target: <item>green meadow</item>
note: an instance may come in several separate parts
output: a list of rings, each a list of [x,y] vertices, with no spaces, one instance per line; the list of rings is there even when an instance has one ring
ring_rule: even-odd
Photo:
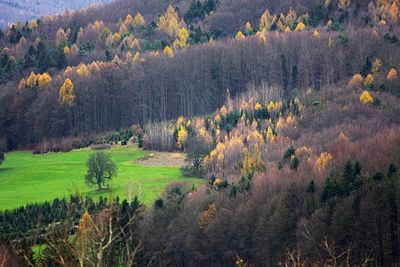
[[[90,149],[75,150],[65,153],[51,153],[40,155],[33,155],[31,151],[17,151],[6,154],[6,159],[0,167],[0,210],[15,208],[30,203],[51,201],[55,198],[68,197],[72,194],[79,193],[85,196],[97,198],[101,195],[112,199],[117,196],[121,199],[127,198],[130,187],[134,195],[139,195],[142,203],[149,204],[161,195],[166,186],[172,182],[186,182],[195,186],[199,185],[204,181],[198,178],[183,176],[179,167],[159,166],[144,166],[137,161],[149,153],[132,146],[121,147],[117,146],[103,151],[111,154],[112,159],[118,167],[118,174],[113,179],[107,192],[97,192],[95,187],[91,188],[85,184],[84,179],[86,171],[86,162],[90,154],[97,152]]]

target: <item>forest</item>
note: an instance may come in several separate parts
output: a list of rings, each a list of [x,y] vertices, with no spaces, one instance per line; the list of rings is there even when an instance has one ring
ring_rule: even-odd
[[[189,177],[201,177],[205,183],[196,188],[185,182],[174,182],[149,205],[142,203],[139,198],[127,200],[122,197],[94,199],[78,194],[0,212],[0,266],[209,266],[400,266],[400,173],[400,78],[400,17],[398,0],[257,1],[249,0],[190,0],[168,1],[117,0],[107,4],[14,24],[0,32],[0,160],[7,163],[7,151],[30,150],[35,154],[66,152],[95,145],[134,145],[144,150],[186,153],[187,160],[181,171]]]

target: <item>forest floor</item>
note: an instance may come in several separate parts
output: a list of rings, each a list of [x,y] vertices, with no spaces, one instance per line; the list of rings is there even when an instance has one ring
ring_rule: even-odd
[[[31,151],[17,151],[6,154],[6,159],[0,167],[0,210],[15,208],[28,203],[51,201],[57,197],[62,198],[77,193],[95,198],[100,196],[111,198],[118,197],[122,199],[138,195],[143,203],[150,204],[161,195],[166,186],[172,182],[185,182],[196,186],[203,183],[202,179],[183,176],[180,168],[184,163],[185,155],[177,153],[155,152],[143,151],[133,146],[117,146],[102,151],[109,153],[118,167],[118,175],[110,182],[110,190],[106,192],[97,192],[95,188],[88,187],[83,180],[87,169],[86,162],[90,154],[97,152],[89,148],[63,153],[51,153],[40,155],[33,155]]]

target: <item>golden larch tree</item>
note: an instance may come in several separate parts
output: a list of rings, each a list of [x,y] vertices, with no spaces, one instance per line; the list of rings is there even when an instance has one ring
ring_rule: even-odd
[[[295,29],[295,31],[304,31],[305,30],[305,26],[304,23],[300,22],[301,23],[298,23]]]
[[[38,27],[38,24],[36,19],[34,19],[30,21],[28,25],[29,29],[33,30]]]
[[[177,145],[181,148],[183,147],[187,140],[188,134],[186,127],[182,126],[179,130],[178,132]]]
[[[245,25],[245,30],[247,35],[251,34],[253,32],[253,28],[250,22],[247,21]]]
[[[135,16],[133,22],[134,26],[143,26],[145,23],[144,17],[141,15],[142,14],[138,12]]]
[[[63,30],[65,29],[59,28],[57,32],[56,31],[56,35],[55,42],[57,46],[59,46],[63,43],[67,41],[68,39],[66,32]]]
[[[52,79],[50,75],[46,72],[44,73],[40,76],[38,80],[38,84],[41,88],[45,88],[46,87],[51,83]]]
[[[210,205],[209,203],[207,210],[202,213],[200,219],[199,223],[199,227],[203,232],[207,227],[212,221],[215,217],[217,213],[217,207],[215,203],[211,203]]]
[[[166,12],[161,16],[160,17],[157,23],[157,30],[161,32],[164,32],[167,36],[171,38],[175,36],[178,32],[180,28],[179,16],[175,9],[170,5],[169,6]]]
[[[361,74],[357,73],[358,74],[353,75],[353,77],[349,80],[348,85],[350,88],[354,88],[358,87],[362,84],[363,80],[363,78]]]
[[[126,24],[121,24],[120,28],[119,29],[119,34],[121,35],[125,35],[128,31],[128,26],[127,28]]]
[[[133,62],[137,63],[142,61],[144,60],[141,56],[140,52],[137,51],[133,57]]]
[[[259,41],[260,41],[261,44],[266,45],[268,42],[268,38],[267,40],[266,32],[264,31],[260,31],[262,32],[257,32],[256,36],[257,36]]]
[[[85,64],[81,63],[78,67],[76,71],[78,75],[84,77],[84,76],[88,76],[90,74],[89,70]]]
[[[320,172],[324,171],[333,158],[331,154],[327,152],[322,152],[318,158],[316,162],[315,167],[318,172]]]
[[[124,23],[123,23],[126,27],[130,27],[128,26],[133,25],[133,22],[134,20],[131,15],[132,14],[128,14],[125,19]]]
[[[367,89],[369,89],[373,88],[373,87],[375,80],[374,76],[372,74],[368,74],[364,81],[364,84]]]
[[[27,80],[26,81],[27,86],[30,87],[37,85],[37,75],[32,71],[29,76]]]
[[[262,15],[260,19],[259,26],[259,30],[262,31],[269,31],[271,27],[271,26],[276,20],[276,16],[271,16],[271,15],[268,9],[266,9]]]
[[[377,74],[381,73],[381,72],[383,69],[383,65],[382,61],[378,58],[377,58],[373,61],[372,66],[372,73]]]
[[[350,6],[350,0],[339,0],[338,3],[338,7],[343,10],[344,10],[348,7]]]
[[[373,99],[369,92],[366,89],[360,96],[360,102],[363,104],[371,104],[373,101]]]
[[[69,47],[66,45],[63,50],[64,55],[68,56],[71,52]]]
[[[296,12],[290,7],[288,12],[284,20],[286,26],[290,28],[288,29],[293,29],[295,22],[297,18]]]
[[[189,33],[188,33],[186,28],[184,27],[182,27],[182,28],[178,33],[177,37],[173,44],[174,47],[179,48],[184,48],[188,46],[187,42],[188,36],[189,38]]]
[[[71,80],[72,79],[67,78],[64,83],[61,87],[59,91],[59,102],[64,105],[68,106],[72,106],[74,103],[75,98],[74,91],[74,86]]]
[[[172,58],[174,56],[174,52],[173,52],[172,48],[167,45],[164,49],[164,55],[169,58]]]
[[[235,40],[242,40],[246,37],[245,36],[240,30],[235,36]]]
[[[388,73],[386,77],[387,80],[392,80],[396,78],[397,76],[397,71],[396,69],[392,67]]]

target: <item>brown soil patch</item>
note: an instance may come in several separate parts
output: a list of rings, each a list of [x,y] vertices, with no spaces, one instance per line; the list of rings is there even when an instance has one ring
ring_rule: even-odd
[[[150,166],[168,166],[181,167],[185,165],[186,164],[185,159],[186,159],[186,155],[182,153],[159,152],[156,151],[149,153],[146,157],[139,159],[139,163],[143,165]]]

